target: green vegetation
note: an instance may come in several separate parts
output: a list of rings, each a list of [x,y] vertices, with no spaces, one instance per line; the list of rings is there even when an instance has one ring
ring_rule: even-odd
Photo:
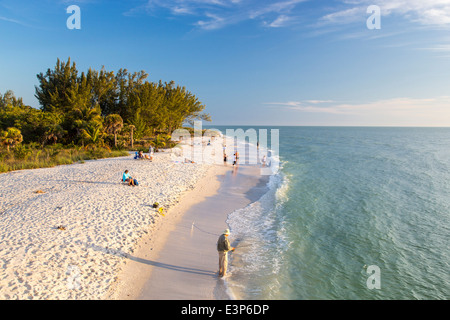
[[[108,150],[108,148],[102,147],[96,147],[92,146],[88,147],[76,147],[66,148],[59,144],[48,146],[44,148],[34,143],[31,143],[27,145],[17,145],[12,152],[0,152],[0,172],[5,172],[17,170],[51,167],[59,165],[72,164],[76,162],[84,163],[85,160],[90,160],[103,158],[127,156],[129,153],[124,150]]]
[[[177,86],[173,81],[153,83],[146,80],[148,76],[144,71],[130,73],[125,69],[120,69],[116,74],[103,68],[99,71],[91,69],[80,74],[69,58],[67,62],[62,62],[58,59],[55,67],[37,75],[39,85],[35,87],[35,95],[40,105],[39,110],[25,105],[21,98],[16,98],[12,90],[0,95],[0,143],[2,147],[0,154],[0,172],[19,169],[43,167],[96,158],[124,155],[123,151],[132,148],[139,150],[147,150],[152,144],[156,149],[174,146],[170,139],[170,133],[187,123],[191,123],[196,119],[210,121],[209,115],[202,112],[206,107],[190,92],[184,87]]]

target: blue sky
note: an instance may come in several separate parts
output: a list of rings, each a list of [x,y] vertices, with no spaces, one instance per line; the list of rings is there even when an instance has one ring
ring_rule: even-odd
[[[91,67],[117,71],[120,67],[135,71],[146,70],[151,81],[173,81],[185,86],[203,102],[215,125],[313,125],[450,126],[450,0],[200,0],[143,0],[113,1],[93,0],[75,1],[51,0],[35,1],[0,0],[0,93],[11,89],[29,105],[39,107],[34,95],[34,87],[37,83],[36,74],[54,67],[57,58],[65,60],[70,56],[81,72]],[[69,30],[65,24],[70,15],[65,11],[69,5],[78,5],[81,10],[81,30]],[[381,29],[368,30],[366,21],[372,15],[366,11],[371,4],[381,8]]]

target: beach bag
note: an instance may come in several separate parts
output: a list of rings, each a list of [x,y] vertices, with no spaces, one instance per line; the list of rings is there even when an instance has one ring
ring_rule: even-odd
[[[134,183],[137,187],[139,185],[138,181],[136,180],[138,179],[134,179]]]

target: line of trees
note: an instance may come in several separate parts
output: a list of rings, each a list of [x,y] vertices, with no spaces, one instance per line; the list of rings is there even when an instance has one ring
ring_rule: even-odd
[[[162,133],[168,135],[176,129],[196,119],[210,121],[210,116],[204,112],[205,107],[195,95],[172,81],[168,83],[160,81],[156,83],[147,81],[148,74],[143,71],[131,73],[122,68],[116,73],[103,69],[96,71],[91,68],[86,72],[79,73],[74,62],[69,59],[65,63],[58,59],[55,67],[37,75],[39,83],[35,88],[35,95],[40,105],[40,110],[24,105],[22,98],[15,98],[13,91],[7,91],[4,95],[0,95],[0,137],[3,144],[8,147],[21,142],[37,142],[43,145],[56,143],[85,145],[89,144],[100,145],[105,144],[105,138],[109,135],[114,135],[114,145],[117,145],[117,134],[123,130],[130,133],[132,141],[147,136],[153,137]]]

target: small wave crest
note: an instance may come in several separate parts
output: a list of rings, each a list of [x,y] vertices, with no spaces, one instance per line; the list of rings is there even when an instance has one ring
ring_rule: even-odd
[[[233,276],[228,281],[227,287],[233,292],[234,297],[245,298],[260,298],[265,299],[273,295],[278,282],[277,275],[283,262],[284,254],[289,244],[285,235],[285,224],[283,214],[283,204],[288,200],[289,178],[280,171],[278,173],[270,176],[267,186],[268,190],[259,200],[233,212],[228,217],[227,222],[232,232],[232,245],[237,248],[231,259],[230,270]]]

